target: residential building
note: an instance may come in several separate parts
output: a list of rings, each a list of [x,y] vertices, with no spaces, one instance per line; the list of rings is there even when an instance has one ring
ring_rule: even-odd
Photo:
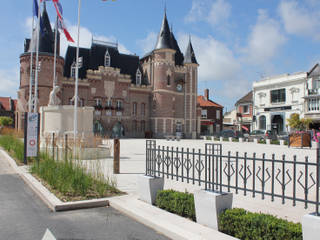
[[[236,131],[238,129],[237,122],[237,109],[232,109],[234,110],[224,113],[223,122],[223,129],[228,129]]]
[[[17,100],[13,99],[10,98],[12,97],[0,97],[0,116],[3,116],[12,118],[13,122],[12,128],[14,126],[15,120],[15,113],[17,102]]]
[[[252,130],[252,120],[253,120],[252,116],[253,110],[252,106],[253,104],[252,95],[252,91],[251,91],[237,101],[235,105],[237,114],[237,118],[236,123],[238,132],[239,131],[244,131],[248,132]]]
[[[200,134],[203,135],[212,135],[221,131],[223,127],[223,106],[209,99],[209,89],[205,89],[204,92],[204,96],[200,95],[199,97],[198,95],[197,101],[201,109],[201,118],[200,123],[201,129]]]
[[[288,74],[278,75],[280,76],[269,77],[253,83],[253,101],[254,105],[253,110],[253,129],[272,130],[278,133],[284,131],[290,130],[287,120],[293,113],[297,113],[302,117],[304,117],[305,103],[304,95],[306,90],[307,76],[307,72],[299,72],[301,73]],[[310,72],[311,79],[313,75]]]
[[[169,28],[166,14],[165,13],[155,47],[152,51],[141,58],[137,56],[119,53],[118,44],[93,40],[90,48],[79,48],[79,56],[83,58],[82,65],[79,71],[79,106],[95,106],[94,119],[94,129],[97,134],[111,135],[112,127],[119,122],[123,126],[126,137],[144,137],[146,133],[152,133],[154,137],[162,137],[178,133],[188,138],[196,137],[199,126],[197,112],[198,65],[190,39],[185,54],[182,53],[175,38],[174,34]],[[39,73],[39,101],[38,106],[47,106],[53,83],[53,53],[54,33],[51,29],[49,18],[45,6],[41,18],[46,31],[40,38],[40,48],[39,59],[41,63],[41,69]],[[61,89],[59,96],[63,105],[74,104],[74,95],[76,60],[76,47],[69,46],[66,53],[65,58],[57,57],[57,84]],[[23,112],[27,111],[27,104],[29,96],[30,52],[35,46],[26,39],[25,46],[25,51],[20,57],[20,87],[18,93],[20,105],[18,116],[20,120],[16,127],[23,128]]]

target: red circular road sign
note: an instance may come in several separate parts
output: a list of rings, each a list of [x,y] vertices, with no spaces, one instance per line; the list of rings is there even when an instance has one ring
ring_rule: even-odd
[[[29,141],[29,144],[32,146],[34,146],[36,143],[37,142],[33,139]]]

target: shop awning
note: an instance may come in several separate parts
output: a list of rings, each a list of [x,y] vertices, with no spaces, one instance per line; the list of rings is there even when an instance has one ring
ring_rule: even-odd
[[[201,121],[201,125],[212,125],[215,123],[212,121]]]
[[[242,130],[243,129],[247,131],[249,131],[249,130],[246,126],[242,126]]]

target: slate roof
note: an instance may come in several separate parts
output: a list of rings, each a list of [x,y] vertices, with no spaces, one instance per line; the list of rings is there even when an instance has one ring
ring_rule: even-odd
[[[165,12],[164,16],[159,34],[158,35],[157,42],[155,46],[155,49],[162,49],[166,48],[173,49],[172,45],[171,34],[169,27],[169,25],[167,19],[166,13]]]
[[[235,105],[237,105],[241,103],[251,103],[252,101],[252,99],[253,95],[251,90],[249,93],[248,93],[243,97],[237,101]]]
[[[212,107],[223,108],[223,106],[209,99],[208,100],[203,96],[201,95],[197,97],[197,102],[200,106],[201,107]]]
[[[175,57],[175,65],[183,65],[184,59],[184,57],[180,49],[176,39],[172,31],[171,30],[170,37],[171,41],[171,45],[174,50],[176,50]]]
[[[308,77],[319,76],[320,74],[320,67],[318,62],[316,65],[314,65],[312,69],[308,72],[307,71],[307,75]]]
[[[79,78],[86,78],[86,73],[88,69],[94,70],[98,70],[99,66],[104,66],[104,62],[106,51],[108,51],[110,58],[110,67],[119,68],[121,74],[127,74],[131,76],[132,81],[135,85],[136,79],[136,74],[138,67],[142,75],[142,84],[147,85],[149,84],[147,79],[143,76],[143,72],[141,67],[139,63],[139,57],[135,55],[130,55],[119,53],[117,47],[111,46],[104,44],[92,43],[91,48],[79,48],[79,56],[83,58],[83,65],[79,72]],[[71,67],[72,63],[76,61],[76,47],[69,46],[67,50],[65,58],[64,73],[64,77],[70,77]]]
[[[198,63],[196,59],[194,51],[192,46],[191,39],[189,39],[189,43],[184,57],[184,63],[193,63],[198,64]]]

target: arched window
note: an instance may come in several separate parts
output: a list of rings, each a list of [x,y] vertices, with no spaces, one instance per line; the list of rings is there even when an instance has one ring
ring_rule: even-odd
[[[266,117],[265,116],[261,116],[259,119],[259,129],[264,130],[266,129]]]
[[[167,85],[170,86],[171,82],[170,75],[168,75],[167,78]]]
[[[109,50],[106,50],[104,62],[104,66],[106,67],[110,67],[111,63],[111,60],[110,55],[108,51]]]
[[[73,62],[71,66],[71,70],[70,75],[71,78],[75,78],[76,72],[76,62]]]
[[[138,69],[137,68],[136,77],[136,85],[141,85],[141,76],[142,78],[140,70]]]

